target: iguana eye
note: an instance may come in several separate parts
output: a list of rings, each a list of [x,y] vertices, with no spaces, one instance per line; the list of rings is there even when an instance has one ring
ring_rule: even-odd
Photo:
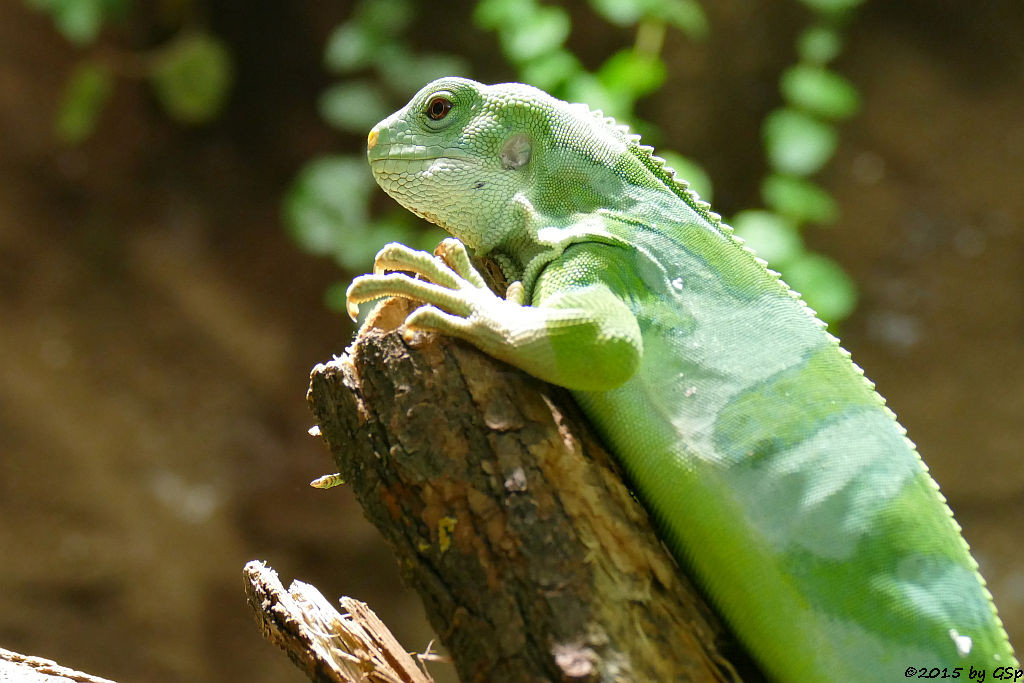
[[[431,99],[427,106],[426,113],[429,118],[436,121],[446,117],[452,106],[452,102],[447,98],[438,96]]]

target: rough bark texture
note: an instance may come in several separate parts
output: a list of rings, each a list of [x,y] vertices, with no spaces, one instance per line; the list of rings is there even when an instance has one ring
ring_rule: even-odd
[[[408,583],[420,593],[433,625],[448,648],[463,681],[589,680],[720,681],[736,678],[733,668],[720,654],[722,630],[652,531],[647,515],[623,485],[619,471],[588,429],[568,394],[538,381],[455,340],[420,334],[409,343],[395,329],[405,317],[408,304],[392,300],[379,309],[347,355],[313,369],[308,399],[342,476],[351,485],[367,516],[391,542]]]

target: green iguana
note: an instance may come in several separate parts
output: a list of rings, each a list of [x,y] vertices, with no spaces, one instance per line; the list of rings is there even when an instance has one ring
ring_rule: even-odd
[[[937,486],[891,411],[822,322],[636,135],[583,105],[566,104],[527,84],[485,85],[461,78],[444,78],[427,85],[402,109],[372,128],[367,155],[376,180],[397,202],[452,234],[433,255],[393,243],[378,252],[373,274],[356,278],[347,292],[350,308],[379,297],[400,296],[427,303],[407,316],[406,327],[456,336],[537,377],[569,389],[617,457],[680,564],[686,566],[769,677],[782,681],[893,681],[934,668],[966,678],[968,670],[1018,666],[983,579]],[[465,249],[494,259],[511,283],[504,299],[490,292]]]

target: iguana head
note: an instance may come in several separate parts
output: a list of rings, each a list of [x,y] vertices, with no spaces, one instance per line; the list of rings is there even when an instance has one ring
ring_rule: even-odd
[[[487,86],[468,79],[449,77],[430,82],[402,109],[375,126],[368,136],[368,158],[375,178],[384,190],[409,210],[443,227],[470,247],[482,253],[516,236],[511,233],[531,229],[521,216],[542,216],[545,222],[556,225],[573,214],[609,205],[609,197],[620,196],[624,180],[615,172],[616,163],[628,156],[626,149],[633,140],[626,131],[591,113],[584,105],[569,105],[532,86],[514,83]]]

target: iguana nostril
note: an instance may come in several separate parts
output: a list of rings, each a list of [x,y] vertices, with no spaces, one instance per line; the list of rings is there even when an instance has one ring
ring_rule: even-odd
[[[379,131],[375,128],[369,132],[367,140],[367,149],[368,151],[372,150],[375,146],[378,140],[379,135]]]

